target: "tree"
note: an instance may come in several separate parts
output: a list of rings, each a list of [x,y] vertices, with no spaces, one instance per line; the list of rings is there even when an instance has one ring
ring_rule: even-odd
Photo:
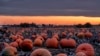
[[[92,27],[92,24],[88,22],[84,24],[84,27],[88,28]]]
[[[77,26],[75,27],[81,28],[84,26],[82,24],[78,24],[74,26]]]
[[[21,22],[20,27],[29,27],[29,24],[27,23],[22,23]]]

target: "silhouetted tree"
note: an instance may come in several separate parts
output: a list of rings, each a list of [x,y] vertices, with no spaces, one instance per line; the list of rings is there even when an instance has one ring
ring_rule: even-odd
[[[45,28],[47,26],[44,24],[42,24],[42,27]]]
[[[84,24],[84,27],[88,28],[92,27],[92,24],[88,22]]]
[[[84,26],[81,24],[77,24],[76,27],[81,28]]]
[[[32,27],[36,27],[37,28],[39,26],[34,23],[31,23],[30,26]]]
[[[21,22],[20,27],[29,27],[29,24],[27,23],[22,23]]]

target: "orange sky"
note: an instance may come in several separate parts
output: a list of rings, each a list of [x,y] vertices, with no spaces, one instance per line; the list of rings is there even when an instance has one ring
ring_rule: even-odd
[[[2,16],[1,14],[0,19],[0,24],[18,24],[22,22],[27,22],[32,23],[33,22],[39,24],[43,23],[46,24],[65,24],[69,25],[76,24],[80,23],[83,24],[87,22],[89,22],[93,24],[99,24],[100,22],[100,17],[91,17],[77,16]]]

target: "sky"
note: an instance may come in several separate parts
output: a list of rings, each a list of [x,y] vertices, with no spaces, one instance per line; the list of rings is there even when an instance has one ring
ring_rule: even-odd
[[[23,22],[27,23],[25,22],[29,23],[33,23],[31,22],[38,24],[50,24],[63,25],[67,25],[80,24],[78,23],[84,24],[88,22],[92,23],[93,24],[100,24],[100,17],[91,17],[77,16],[0,16],[0,18],[3,18],[0,20],[0,24],[18,24]]]
[[[92,24],[96,24],[98,23],[99,25],[100,21],[100,0],[0,0],[0,24],[17,24],[23,22],[30,22],[28,23],[34,22],[42,24],[40,23],[50,24],[48,23],[53,24],[74,24],[81,23],[83,24],[87,22],[91,22]],[[5,19],[2,19],[3,18]]]

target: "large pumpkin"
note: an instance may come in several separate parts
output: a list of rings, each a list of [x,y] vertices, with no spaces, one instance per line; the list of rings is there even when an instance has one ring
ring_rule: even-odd
[[[34,50],[31,54],[30,56],[52,56],[52,55],[48,50],[43,48],[39,48],[39,49]]]
[[[83,52],[87,55],[85,56],[95,56],[95,54],[94,49],[92,45],[88,43],[85,43],[81,44],[77,47],[76,52],[76,53],[79,52]]]
[[[38,38],[34,40],[33,45],[36,46],[42,46],[43,42],[41,39]]]
[[[2,52],[1,51],[2,55],[3,56],[18,56],[17,51],[17,49],[13,47],[9,46],[9,47],[4,48]]]
[[[55,38],[48,38],[46,41],[46,46],[50,48],[58,48],[58,40]]]
[[[67,54],[61,53],[60,53],[55,56],[67,56]]]
[[[25,39],[21,44],[20,46],[23,51],[31,51],[33,47],[33,42],[29,39]]]
[[[68,48],[72,48],[76,47],[76,41],[74,39],[70,38],[69,39],[63,38],[65,39],[61,39],[60,42],[61,47]]]

